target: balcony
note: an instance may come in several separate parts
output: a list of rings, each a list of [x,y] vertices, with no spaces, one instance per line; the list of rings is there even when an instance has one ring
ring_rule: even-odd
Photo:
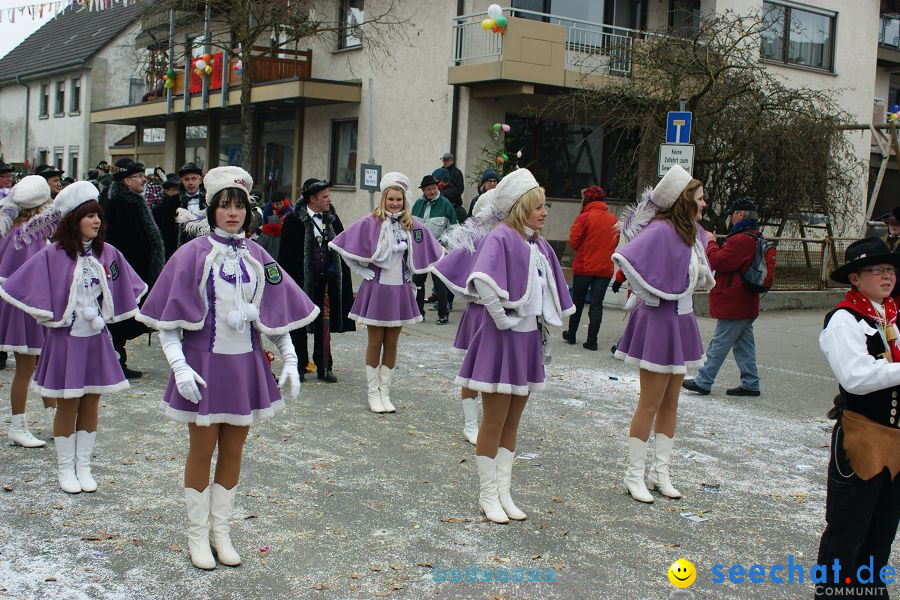
[[[631,76],[633,43],[650,35],[646,32],[519,9],[504,9],[508,22],[505,35],[482,29],[481,23],[487,16],[486,12],[455,17],[453,26],[451,66],[448,73],[448,83],[472,86],[475,96],[509,93],[533,93],[542,86],[557,88],[579,88],[587,84],[601,85],[610,78]]]
[[[900,66],[900,17],[893,15],[882,15],[878,42],[877,61],[879,66],[890,68],[895,68]]]
[[[173,67],[176,72],[172,93],[173,101],[170,108],[166,91],[162,90],[162,95],[147,94],[142,102],[92,111],[90,122],[131,125],[163,124],[167,116],[213,110],[225,110],[239,105],[242,79],[246,71],[240,74],[234,69],[239,59],[222,52],[213,54],[213,72],[203,79],[192,71],[198,58],[193,58],[189,69],[182,63]],[[274,52],[264,47],[254,47],[251,68],[251,103],[292,106],[300,104],[306,106],[347,102],[361,102],[361,84],[354,82],[340,82],[312,78],[312,51],[279,50]],[[208,80],[205,99],[203,92],[204,79]]]

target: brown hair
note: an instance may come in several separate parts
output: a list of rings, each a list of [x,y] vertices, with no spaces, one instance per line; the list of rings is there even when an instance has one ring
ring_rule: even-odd
[[[412,217],[406,207],[406,192],[400,185],[388,186],[382,191],[380,203],[374,209],[372,214],[383,221],[387,216],[385,206],[387,195],[390,190],[395,190],[400,191],[403,196],[404,202],[404,211],[400,221],[402,228],[407,231],[412,231],[414,224]]]
[[[507,225],[525,237],[525,229],[528,217],[545,199],[545,192],[543,187],[535,187],[523,194],[513,205],[505,221]],[[534,235],[539,236],[540,230]]]
[[[703,185],[701,181],[693,178],[683,190],[673,205],[668,209],[659,211],[655,218],[669,221],[681,239],[689,246],[693,245],[697,235],[697,204],[694,198],[694,192]]]
[[[242,226],[242,230],[246,232],[250,225],[252,218],[252,206],[248,195],[245,190],[234,187],[223,188],[211,198],[206,210],[207,219],[211,229],[217,227],[215,217],[216,209],[222,206],[227,206],[233,202],[239,208],[244,208],[246,212]]]
[[[23,223],[24,223],[43,211],[47,206],[50,202],[48,199],[48,202],[37,207],[26,209],[21,210],[16,218],[13,223],[13,227]]]
[[[66,253],[73,261],[83,250],[83,245],[80,222],[86,216],[95,213],[101,218],[101,225],[97,237],[92,240],[91,245],[94,255],[98,257],[102,254],[105,239],[106,223],[103,217],[102,209],[96,200],[91,200],[78,206],[61,220],[54,235],[54,240]]]

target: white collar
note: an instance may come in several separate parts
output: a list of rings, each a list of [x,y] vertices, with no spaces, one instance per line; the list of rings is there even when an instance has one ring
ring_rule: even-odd
[[[526,225],[522,227],[527,238],[531,238],[535,235],[536,231]]]
[[[244,234],[243,230],[236,233],[230,233],[218,227],[214,227],[214,232],[221,237],[230,238],[240,240],[244,240],[246,236]]]

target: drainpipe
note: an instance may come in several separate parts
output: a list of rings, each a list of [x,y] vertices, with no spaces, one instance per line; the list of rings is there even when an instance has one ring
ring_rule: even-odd
[[[16,75],[16,83],[25,87],[26,91],[25,113],[24,126],[24,140],[23,163],[27,164],[29,163],[28,150],[29,123],[30,97],[30,87],[27,83],[23,83],[21,79],[21,75]]]
[[[451,126],[450,151],[456,158],[455,163],[456,165],[459,161],[457,156],[457,132],[459,121],[460,89],[460,85],[454,85],[452,103]],[[465,0],[457,0],[457,6],[456,17],[460,16],[464,14],[464,4]]]

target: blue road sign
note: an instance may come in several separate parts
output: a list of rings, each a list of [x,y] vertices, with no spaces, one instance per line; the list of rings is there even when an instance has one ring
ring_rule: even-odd
[[[692,116],[692,112],[685,112],[671,111],[667,113],[666,143],[671,144],[689,144],[691,128]]]

